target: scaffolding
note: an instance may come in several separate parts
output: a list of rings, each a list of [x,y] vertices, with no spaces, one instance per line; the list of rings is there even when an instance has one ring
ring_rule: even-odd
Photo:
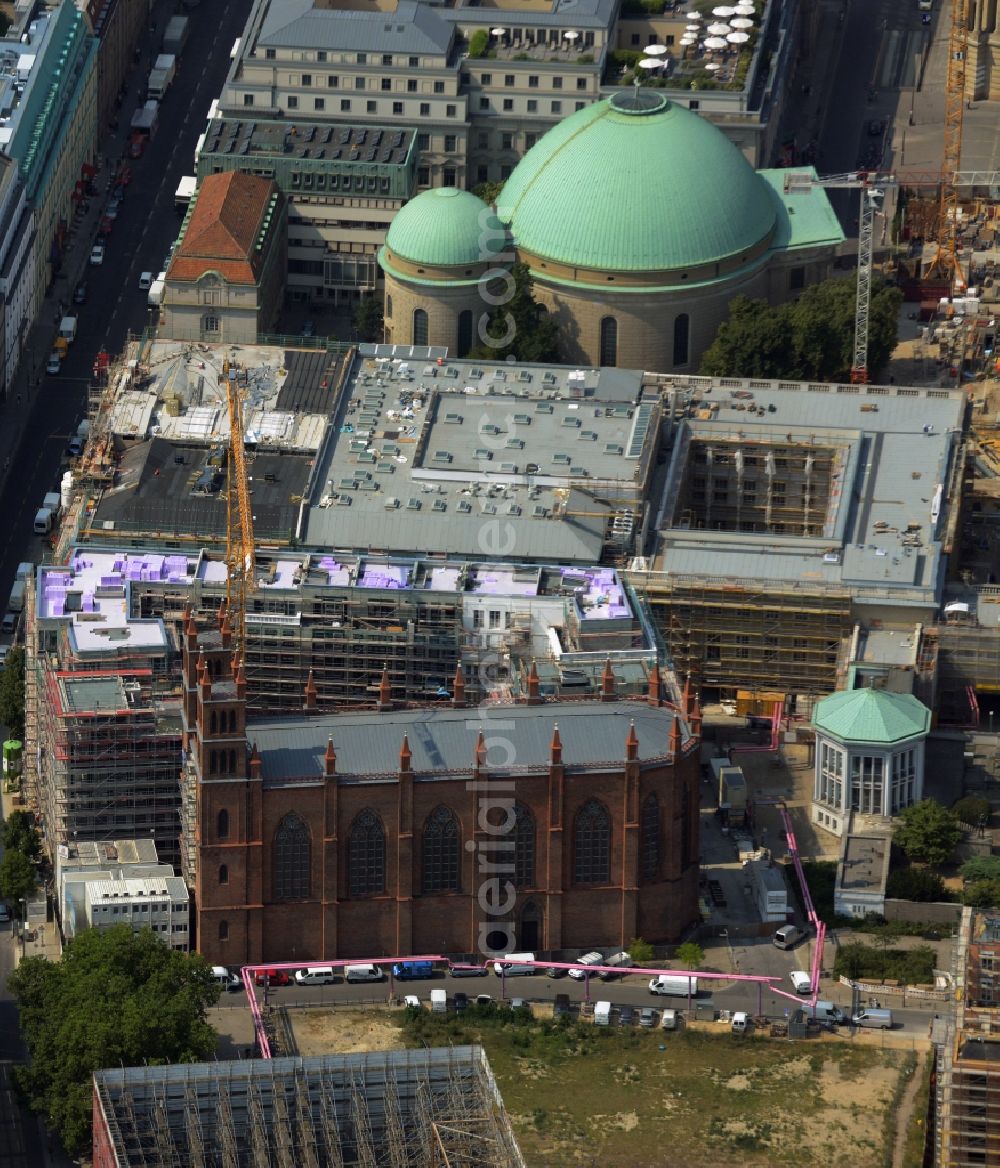
[[[278,1059],[269,1061],[179,1065],[99,1071],[95,1077],[96,1109],[95,1144],[99,1135],[117,1157],[116,1163],[142,1168],[171,1168],[182,1163],[197,1168],[420,1168],[525,1168],[486,1056],[479,1046]]]

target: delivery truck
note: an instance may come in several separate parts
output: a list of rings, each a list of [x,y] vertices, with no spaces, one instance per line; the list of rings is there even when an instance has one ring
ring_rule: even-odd
[[[176,57],[180,57],[186,44],[190,29],[190,19],[185,16],[172,16],[167,24],[164,33],[162,49],[164,54],[169,54]]]
[[[165,53],[157,56],[150,72],[147,84],[147,98],[160,101],[164,97],[173,81],[176,73],[176,58],[174,54]]]

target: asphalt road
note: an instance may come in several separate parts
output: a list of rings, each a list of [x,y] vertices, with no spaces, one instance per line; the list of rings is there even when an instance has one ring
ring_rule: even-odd
[[[103,346],[112,356],[123,348],[128,334],[141,332],[148,320],[147,294],[137,288],[141,271],[158,272],[181,223],[174,207],[174,193],[181,175],[192,173],[195,144],[206,123],[209,105],[219,93],[230,65],[229,49],[244,27],[251,0],[231,0],[227,4],[204,5],[190,11],[191,30],[176,79],[161,105],[158,131],[141,159],[131,162],[132,180],[107,244],[104,264],[84,271],[89,290],[87,303],[78,308],[78,333],[58,376],[47,376],[42,367],[34,372],[42,383],[0,499],[5,521],[0,538],[0,609],[4,608],[18,562],[27,559],[41,561],[48,547],[32,530],[34,516],[46,491],[57,490],[67,441],[85,412],[86,390],[95,356]],[[103,146],[108,161],[96,178],[99,194],[93,198],[103,205],[109,176],[124,150],[125,135],[133,110],[142,103],[151,54],[158,49],[168,5],[159,4],[157,30],[145,39],[142,59],[133,72],[119,120],[120,128]],[[75,285],[62,278],[56,286],[65,303],[70,304]]]

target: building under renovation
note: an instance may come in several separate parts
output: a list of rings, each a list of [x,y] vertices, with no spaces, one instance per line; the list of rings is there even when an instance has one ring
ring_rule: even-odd
[[[191,1168],[379,1168],[523,1168],[524,1163],[484,1050],[476,1045],[447,1048],[202,1064],[186,1064],[103,1070],[94,1075],[93,1168],[172,1168],[180,1163]]]

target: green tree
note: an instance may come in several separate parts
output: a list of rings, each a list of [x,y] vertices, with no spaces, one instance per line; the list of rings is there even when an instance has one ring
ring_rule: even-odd
[[[900,822],[894,833],[894,841],[911,860],[921,861],[937,867],[948,860],[963,834],[962,829],[954,813],[934,800],[926,799],[903,810],[900,815]]]
[[[473,59],[479,59],[486,56],[489,40],[489,35],[485,29],[477,29],[472,35],[469,42],[469,57]]]
[[[926,868],[908,867],[891,871],[887,882],[886,893],[887,897],[920,902],[936,902],[946,899],[945,883],[938,873]]]
[[[102,1067],[200,1061],[211,1057],[217,1036],[206,1020],[206,1010],[218,1000],[219,990],[203,957],[176,952],[149,929],[135,934],[124,924],[104,932],[86,930],[70,940],[58,964],[34,957],[25,959],[7,981],[18,1002],[22,1029],[31,1057],[30,1064],[16,1068],[16,1080],[33,1110],[43,1114],[72,1156],[82,1154],[91,1143],[92,1073]]]
[[[3,825],[2,839],[4,850],[18,850],[33,861],[39,857],[41,849],[40,834],[34,825],[32,813],[22,810],[13,810]]]
[[[0,674],[0,725],[5,725],[12,739],[23,740],[25,719],[25,656],[22,646],[14,646],[7,655],[6,666]]]
[[[505,184],[504,181],[484,181],[473,187],[473,193],[484,202],[492,206],[496,204]]]
[[[1000,881],[1000,856],[985,855],[972,857],[963,864],[960,870],[960,874],[966,883],[983,880],[995,880]]]
[[[30,858],[23,852],[15,848],[6,849],[0,864],[0,896],[14,905],[23,898],[27,898],[35,889],[37,881],[35,868]]]
[[[368,342],[382,342],[384,335],[384,322],[382,305],[379,299],[372,294],[361,299],[355,307],[353,314],[353,325],[361,341]]]
[[[652,945],[641,938],[634,938],[630,943],[628,947],[628,951],[634,963],[639,966],[649,967],[654,959],[654,949]]]
[[[852,366],[857,283],[852,279],[831,279],[807,288],[798,300],[773,307],[765,301],[736,297],[731,304],[730,313],[702,358],[701,373],[713,376],[792,378],[802,380],[847,381]],[[898,311],[902,295],[895,287],[873,282],[869,313],[868,370],[873,379],[877,378],[891,355],[898,337]]]
[[[985,824],[989,823],[992,811],[990,801],[985,797],[969,795],[960,799],[952,805],[952,810],[961,823],[974,827],[981,822]]]
[[[469,355],[480,360],[502,361],[511,356],[521,362],[554,363],[559,362],[559,338],[557,321],[534,299],[530,271],[524,263],[515,262],[510,269],[510,280],[498,280],[491,290],[502,302],[497,304],[489,318],[485,332],[489,339],[475,346]]]
[[[963,890],[962,901],[967,905],[984,909],[1000,907],[1000,879],[994,878],[992,879],[982,879],[966,883]]]
[[[696,970],[702,967],[705,956],[703,948],[695,942],[689,941],[681,944],[676,950],[675,959],[681,968],[689,970]]]

